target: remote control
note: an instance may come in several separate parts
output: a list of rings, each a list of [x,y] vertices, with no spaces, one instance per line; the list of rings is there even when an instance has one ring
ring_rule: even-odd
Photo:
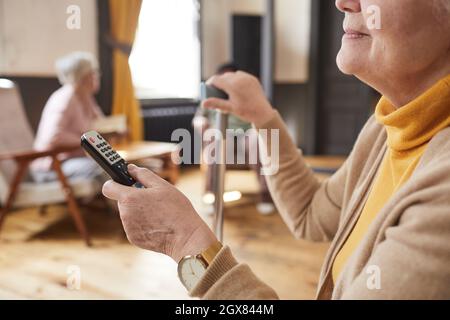
[[[127,163],[110,145],[100,134],[95,131],[90,131],[82,135],[81,140],[81,146],[108,174],[114,181],[123,185],[139,188],[145,188],[141,183],[136,181],[128,172],[127,167]]]
[[[214,97],[226,100],[228,100],[229,97],[224,91],[220,90],[213,86],[208,85],[204,82],[202,82],[201,85],[200,89],[201,93],[201,100],[203,100]]]

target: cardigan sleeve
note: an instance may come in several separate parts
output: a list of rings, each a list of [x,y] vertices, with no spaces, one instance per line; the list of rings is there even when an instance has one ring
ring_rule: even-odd
[[[247,265],[238,263],[232,254],[229,247],[224,246],[207,269],[206,273],[189,294],[194,297],[199,297],[206,300],[270,300],[279,299],[275,291],[257,277]]]
[[[271,143],[279,143],[279,156],[278,170],[271,175],[266,176],[270,190],[276,205],[285,222],[296,237],[316,241],[326,241],[332,239],[338,228],[342,198],[342,186],[346,171],[345,165],[330,179],[323,183],[319,182],[304,161],[301,152],[293,143],[279,114],[275,111],[273,118],[259,129],[269,129],[266,135],[260,134],[260,148],[266,148],[267,151],[271,150]],[[238,263],[228,247],[224,247],[219,253],[195,288],[190,292],[191,296],[207,299],[241,299],[246,300],[259,299],[263,300],[278,299],[276,292],[257,277],[247,265]],[[271,129],[278,129],[279,139],[271,141]],[[266,152],[266,159],[262,159],[263,164],[275,159],[270,152]]]
[[[273,174],[266,175],[268,186],[277,208],[286,224],[295,237],[312,241],[331,241],[337,232],[339,223],[348,161],[329,179],[320,183],[312,171],[305,162],[302,155],[302,151],[297,148],[290,137],[287,129],[279,114],[276,111],[274,117],[260,128],[260,142],[259,140],[262,164],[276,161],[278,154],[278,171]],[[274,142],[271,132],[278,129],[279,140]],[[268,134],[262,134],[261,129],[266,129]],[[273,147],[274,143],[279,145],[279,149]],[[273,152],[278,153],[273,156]]]

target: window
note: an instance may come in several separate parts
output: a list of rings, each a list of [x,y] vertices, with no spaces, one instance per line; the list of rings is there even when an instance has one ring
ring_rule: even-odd
[[[198,98],[199,94],[200,70],[200,44],[198,32],[199,18],[199,5],[197,0],[144,0],[142,4],[137,33],[131,56],[129,61],[136,93],[139,98],[151,99],[170,98]]]

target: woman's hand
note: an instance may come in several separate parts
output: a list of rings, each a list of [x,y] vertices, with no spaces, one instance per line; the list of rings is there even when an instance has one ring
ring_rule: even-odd
[[[263,89],[257,78],[245,72],[239,71],[237,72],[229,72],[222,75],[218,75],[214,76],[208,80],[207,84],[212,85],[226,92],[229,96],[229,100],[225,100],[216,98],[210,98],[203,101],[202,106],[207,109],[216,109],[233,114],[245,121],[253,123],[258,127],[262,125],[273,117],[274,110],[265,96]]]
[[[183,256],[199,254],[213,244],[217,239],[209,228],[198,215],[187,198],[176,188],[147,169],[139,168],[133,165],[128,165],[128,171],[133,177],[144,185],[147,189],[139,189],[121,185],[112,181],[107,181],[103,187],[103,194],[110,199],[117,200],[121,218],[125,231],[130,242],[141,248],[165,254],[171,257],[178,263]]]

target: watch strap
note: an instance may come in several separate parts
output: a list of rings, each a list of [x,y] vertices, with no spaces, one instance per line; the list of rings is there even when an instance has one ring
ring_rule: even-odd
[[[222,249],[223,245],[218,241],[216,241],[216,242],[206,249],[206,250],[199,254],[199,255],[207,264],[209,266],[220,251]]]

